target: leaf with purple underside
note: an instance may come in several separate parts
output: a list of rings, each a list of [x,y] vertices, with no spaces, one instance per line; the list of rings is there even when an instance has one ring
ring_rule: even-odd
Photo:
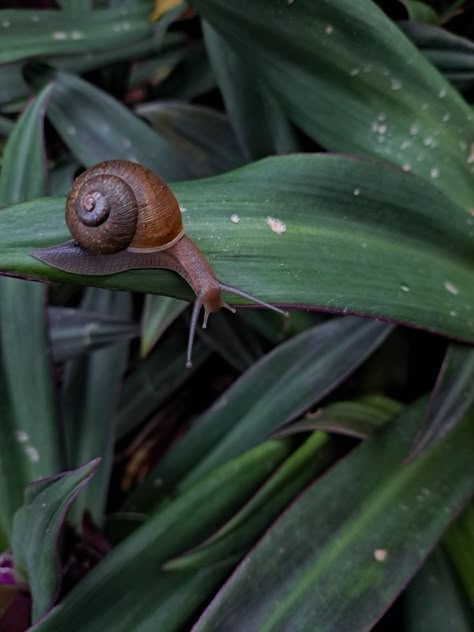
[[[181,206],[188,210],[182,214],[186,232],[207,257],[217,277],[271,303],[331,312],[353,313],[427,329],[468,342],[474,341],[474,289],[472,281],[474,232],[468,233],[470,216],[428,183],[393,167],[371,161],[327,154],[299,154],[272,157],[213,178],[173,184],[172,188]],[[104,277],[68,274],[39,262],[30,255],[33,249],[56,245],[70,238],[64,223],[64,198],[43,198],[30,203],[12,206],[0,213],[0,271],[110,288],[164,294],[190,300],[193,292],[174,272],[158,270],[133,271]],[[35,214],[35,223],[30,222],[30,212]]]
[[[77,469],[48,478],[38,480],[28,486],[25,495],[25,504],[15,513],[12,535],[12,546],[16,575],[29,583],[33,601],[33,622],[35,622],[51,608],[59,592],[61,573],[59,554],[60,535],[69,507],[83,487],[88,483],[99,465],[99,460],[97,459]]]

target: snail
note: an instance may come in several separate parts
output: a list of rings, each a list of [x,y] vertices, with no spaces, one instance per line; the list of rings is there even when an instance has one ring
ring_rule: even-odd
[[[201,306],[205,309],[203,328],[206,328],[209,314],[224,307],[234,313],[235,309],[223,301],[222,292],[239,296],[286,316],[286,312],[254,297],[235,287],[222,283],[217,279],[204,255],[184,232],[179,204],[168,185],[150,170],[136,163],[122,160],[113,160],[100,163],[84,171],[73,183],[66,202],[66,223],[74,240],[52,247],[32,251],[32,256],[45,263],[66,272],[84,275],[109,275],[133,269],[158,268],[173,270],[186,280],[196,294],[191,319],[185,366],[190,367],[193,342]]]

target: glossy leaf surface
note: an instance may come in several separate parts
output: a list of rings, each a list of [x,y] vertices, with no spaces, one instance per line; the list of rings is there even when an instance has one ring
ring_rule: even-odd
[[[19,509],[15,516],[13,531],[13,550],[15,566],[19,575],[27,578],[33,598],[33,621],[37,621],[52,605],[58,594],[61,572],[59,561],[58,541],[68,509],[77,495],[93,475],[98,465],[97,459],[75,470],[37,481],[27,487],[24,506]]]
[[[276,304],[316,307],[324,310],[385,318],[425,328],[468,341],[474,341],[474,288],[472,282],[474,263],[474,218],[457,207],[426,182],[402,171],[373,162],[329,155],[296,155],[267,159],[215,178],[173,185],[173,189],[181,206],[188,210],[182,215],[187,233],[204,252],[219,278]],[[59,243],[69,239],[63,217],[64,199],[53,198],[4,209],[0,216],[0,270],[117,289],[164,293],[180,298],[192,296],[184,283],[171,273],[152,270],[131,272],[101,278],[67,274],[40,263],[29,255],[32,249]]]
[[[381,432],[371,437],[305,492],[274,525],[223,587],[195,627],[196,631],[253,629],[258,630],[338,630],[342,631],[370,629],[415,571],[462,505],[466,503],[474,491],[474,474],[471,465],[474,454],[474,443],[472,433],[472,413],[441,442],[409,465],[401,464],[424,406],[418,402]]]

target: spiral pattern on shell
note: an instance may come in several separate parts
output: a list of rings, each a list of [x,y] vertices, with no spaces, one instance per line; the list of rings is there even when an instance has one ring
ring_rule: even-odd
[[[92,254],[111,254],[126,249],[132,241],[135,235],[138,218],[137,202],[133,191],[129,185],[119,177],[109,174],[94,175],[85,171],[73,184],[66,203],[66,222],[73,237],[85,250]]]
[[[85,171],[74,181],[66,203],[66,222],[75,241],[90,254],[111,254],[128,248],[137,252],[151,252],[165,249],[178,241],[184,233],[179,206],[172,192],[163,180],[145,167],[129,161],[116,160],[100,163]]]

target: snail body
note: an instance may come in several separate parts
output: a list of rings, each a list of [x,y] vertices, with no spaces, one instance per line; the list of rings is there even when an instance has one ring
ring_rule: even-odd
[[[51,266],[71,273],[85,275],[108,275],[133,269],[158,268],[173,270],[185,279],[196,294],[191,320],[186,365],[191,367],[191,352],[200,309],[204,305],[205,313],[203,327],[206,327],[209,314],[223,308],[236,311],[222,300],[222,292],[238,295],[284,315],[283,311],[236,288],[222,283],[216,278],[204,255],[184,232],[179,204],[168,185],[150,170],[136,163],[120,160],[101,162],[82,173],[73,183],[66,202],[66,222],[74,240],[53,247],[37,250],[31,253],[34,257]]]

